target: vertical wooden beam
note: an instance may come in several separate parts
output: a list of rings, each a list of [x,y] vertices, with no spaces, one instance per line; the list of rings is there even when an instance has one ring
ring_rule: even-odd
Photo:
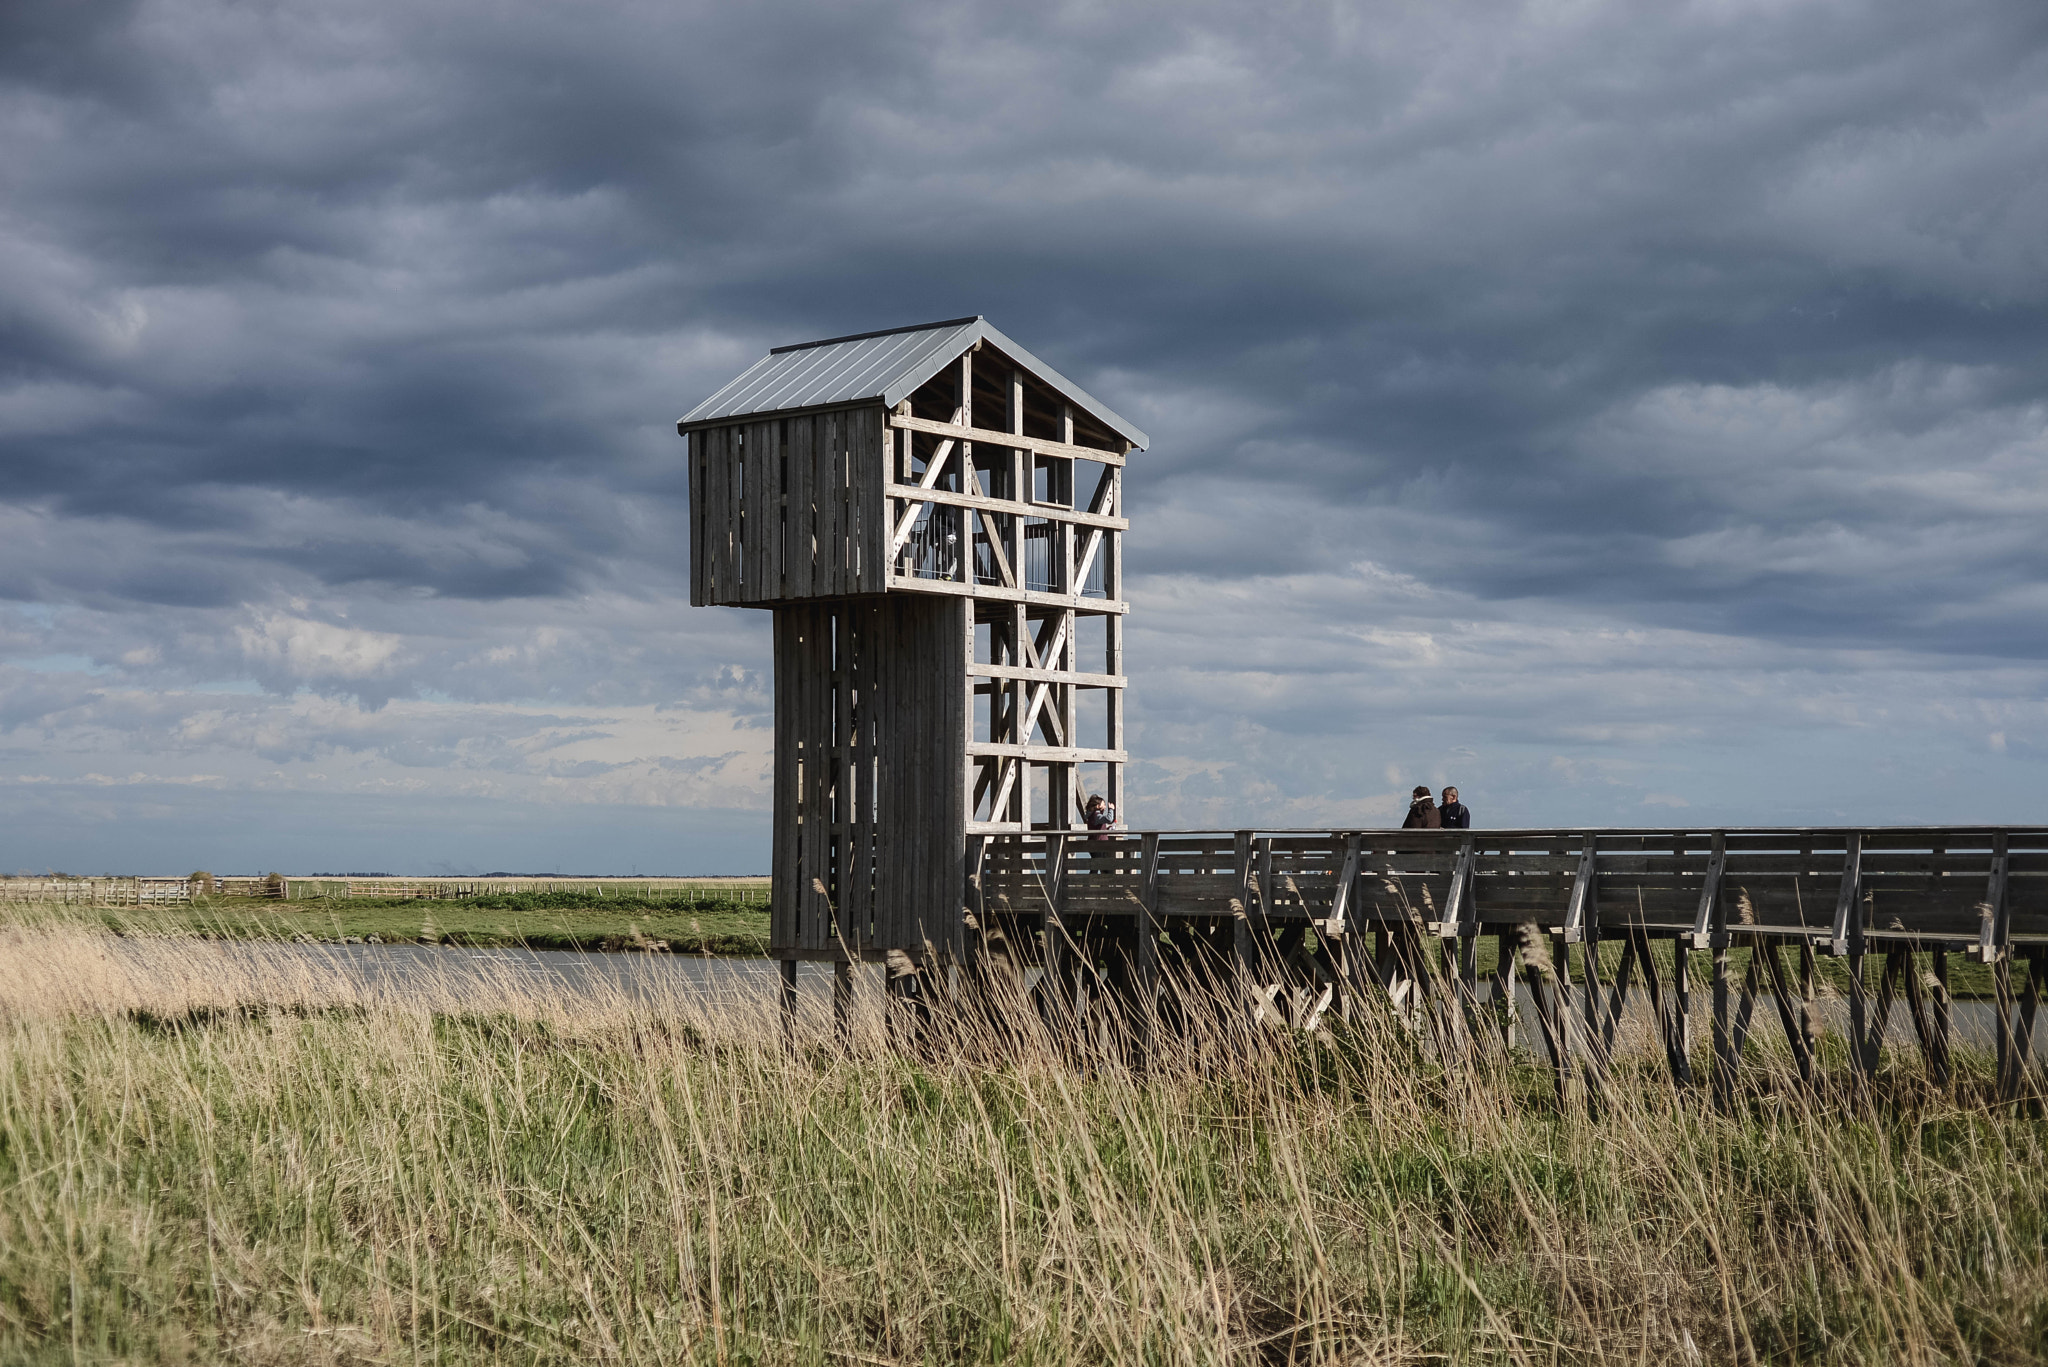
[[[1256,881],[1252,831],[1240,830],[1234,834],[1234,869],[1238,895],[1233,911],[1232,942],[1234,964],[1240,992],[1244,995],[1246,1007],[1250,1006],[1256,955],[1252,914],[1253,891]]]
[[[1049,547],[1049,575],[1053,580],[1054,592],[1077,593],[1079,588],[1073,583],[1074,559],[1074,529],[1068,522],[1054,522],[1053,539]],[[1073,461],[1069,459],[1054,459],[1048,473],[1049,495],[1053,501],[1073,507]],[[1073,445],[1074,431],[1073,411],[1070,404],[1061,405],[1061,441]]]
[[[1076,673],[1084,668],[1080,655],[1079,632],[1079,613],[1073,609],[1063,610],[1064,625],[1064,639],[1059,655],[1061,662],[1057,667]],[[1080,746],[1077,716],[1078,690],[1070,685],[1061,685],[1062,728],[1069,746]]]
[[[835,1026],[843,1044],[852,1043],[855,1006],[853,964],[844,956],[834,962],[833,1011]]]
[[[1802,993],[1802,1010],[1795,1013],[1792,988],[1783,964],[1779,940],[1772,937],[1757,936],[1752,938],[1752,956],[1761,957],[1781,1024],[1797,1065],[1802,1084],[1810,1089],[1814,1080],[1812,1053],[1802,1019],[1804,998]]]
[[[1949,990],[1948,949],[1941,947],[1931,952],[1933,988],[1930,994],[1935,1056],[1929,1059],[1930,1066],[1937,1074],[1938,1084],[1946,1087],[1953,1078],[1953,1046],[1952,999]]]
[[[1844,865],[1828,946],[1832,954],[1846,956],[1849,979],[1850,1052],[1853,1071],[1866,1080],[1877,1068],[1882,1031],[1881,1023],[1873,1040],[1867,1017],[1865,970],[1866,932],[1861,871],[1862,832],[1849,832],[1844,838]]]
[[[794,1049],[796,1042],[797,988],[798,961],[793,958],[784,958],[779,965],[779,1006],[786,1047]]]
[[[1043,892],[1045,901],[1044,924],[1044,979],[1041,995],[1041,1008],[1055,1027],[1064,1027],[1072,1017],[1074,1008],[1072,947],[1064,916],[1067,836],[1053,829],[1044,836]]]
[[[1560,1106],[1566,1101],[1572,1069],[1571,1030],[1572,1005],[1569,950],[1560,936],[1549,937],[1551,963],[1547,982],[1541,965],[1539,935],[1534,923],[1525,923],[1520,929],[1525,977],[1536,1007],[1539,1026],[1552,1067],[1555,1086]]]
[[[1923,1064],[1930,1077],[1935,1075],[1934,1059],[1935,1047],[1926,991],[1921,979],[1914,948],[1910,947],[1891,950],[1888,959],[1896,958],[1901,964],[1900,985],[1906,997],[1909,1014],[1921,1052]]]
[[[949,511],[957,527],[959,553],[955,579],[971,586],[974,582],[973,551],[975,522],[964,509],[954,509]],[[960,356],[958,367],[958,400],[955,423],[967,427],[973,427],[973,348]],[[974,452],[972,443],[963,441],[957,445],[960,474],[957,488],[963,492],[970,491],[974,483]]]
[[[833,824],[831,885],[834,906],[843,907],[859,900],[853,891],[860,872],[855,825],[858,815],[858,785],[854,707],[858,657],[863,617],[857,604],[842,601],[837,607],[832,659],[832,686],[834,762],[832,815]]]
[[[1562,934],[1566,944],[1582,943],[1586,939],[1587,927],[1597,917],[1597,837],[1591,831],[1581,834],[1580,858],[1570,894]]]
[[[1829,954],[1839,956],[1851,953],[1852,940],[1861,946],[1861,924],[1860,905],[1862,898],[1861,866],[1862,836],[1861,832],[1850,832],[1844,838],[1844,865],[1826,950]]]
[[[1318,936],[1326,952],[1333,978],[1341,993],[1338,1012],[1343,1020],[1350,1021],[1353,1016],[1352,964],[1354,936],[1350,921],[1350,904],[1362,861],[1362,837],[1357,834],[1332,833],[1332,856],[1337,869],[1330,906]]]
[[[1707,865],[1691,938],[1694,949],[1713,948],[1714,926],[1717,922],[1721,887],[1726,865],[1726,831],[1717,831],[1712,834]]]
[[[1157,832],[1147,832],[1142,836],[1140,850],[1140,902],[1137,920],[1136,971],[1138,994],[1138,1024],[1143,1058],[1149,1062],[1153,1030],[1159,1010],[1158,991],[1159,963],[1159,836]]]
[[[1513,931],[1504,929],[1496,933],[1497,963],[1492,979],[1493,1000],[1498,1014],[1503,1049],[1511,1053],[1518,1045],[1519,1007],[1513,970],[1515,958],[1515,936]]]
[[[1471,931],[1476,931],[1476,920],[1473,910],[1473,883],[1476,866],[1476,838],[1467,836],[1458,849],[1437,933],[1441,939],[1463,938]]]
[[[1683,1086],[1691,1086],[1693,1082],[1689,1051],[1692,1047],[1690,961],[1687,939],[1684,935],[1673,935],[1671,939],[1673,966],[1672,991],[1677,1056],[1683,1065]]]
[[[1124,593],[1120,530],[1105,531],[1103,542],[1105,599],[1112,604],[1122,604]],[[1124,617],[1119,613],[1111,613],[1105,619],[1105,672],[1118,677],[1124,676]],[[1107,690],[1108,737],[1106,747],[1120,752],[1126,749],[1124,690],[1119,686]],[[1120,818],[1124,819],[1125,783],[1124,764],[1112,761],[1108,767],[1108,795]],[[1108,512],[1111,517],[1122,518],[1122,467],[1112,467],[1109,472],[1111,484]]]
[[[2017,1027],[2014,1032],[2015,1044],[2012,1066],[2012,1094],[2016,1097],[2023,1092],[2026,1081],[2029,1055],[2044,973],[2044,966],[2048,966],[2048,952],[2037,945],[2026,950],[2024,957],[2027,968],[2026,987],[2020,998]]]
[[[1029,590],[1025,535],[1026,518],[1013,514],[1007,518],[1009,558],[1019,589]],[[1024,447],[1010,449],[1010,486],[1008,497],[1016,502],[1029,503],[1033,492],[1031,485],[1033,457]],[[1010,433],[1021,436],[1024,431],[1024,413],[1025,407],[1022,371],[1013,368],[1010,373]],[[1020,657],[1012,662],[1020,665],[1026,662]]]
[[[2008,945],[2007,920],[2008,834],[2000,830],[1993,837],[1989,874],[1985,901],[1980,906],[1980,939],[1969,956],[1989,965],[2006,956]]]
[[[964,967],[977,988],[982,985],[989,931],[988,912],[984,893],[986,866],[991,838],[983,834],[969,837],[966,866],[967,873],[964,902],[973,923],[964,938],[965,948]]]
[[[1254,843],[1254,857],[1256,873],[1256,907],[1251,920],[1256,985],[1263,1001],[1267,989],[1273,986],[1276,959],[1271,912],[1274,895],[1274,863],[1271,837],[1260,837]]]
[[[1730,1014],[1729,971],[1729,935],[1726,928],[1725,912],[1717,902],[1710,910],[1705,947],[1711,950],[1712,1039],[1713,1055],[1712,1091],[1715,1106],[1724,1113],[1732,1110],[1741,1047],[1735,1042]],[[1700,947],[1697,926],[1692,941],[1694,947]]]

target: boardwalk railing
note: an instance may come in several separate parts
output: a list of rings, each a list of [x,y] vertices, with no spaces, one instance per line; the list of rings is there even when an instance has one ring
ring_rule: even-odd
[[[2048,829],[1974,827],[1657,830],[1115,832],[980,837],[970,843],[969,910],[1011,944],[1039,945],[1047,980],[1064,984],[1084,962],[1126,978],[1142,999],[1168,962],[1231,986],[1260,1017],[1312,1028],[1331,1009],[1347,1014],[1370,996],[1388,1001],[1409,1021],[1428,1018],[1454,1048],[1498,1028],[1513,1042],[1517,972],[1535,1002],[1539,1034],[1562,1085],[1577,1063],[1599,1084],[1623,1009],[1639,978],[1655,1017],[1674,1083],[1690,1087],[1695,956],[1707,956],[1716,1095],[1731,1089],[1756,1005],[1768,998],[1803,1078],[1814,1077],[1813,1002],[1817,956],[1846,960],[1851,1063],[1860,1076],[1873,1072],[1894,1008],[1902,998],[1931,1075],[1945,1082],[1951,1070],[1950,955],[1990,967],[2001,1090],[2021,1086],[2048,958]],[[1479,937],[1498,937],[1498,965],[1483,999],[1476,971]],[[1749,950],[1739,981],[1730,970],[1732,948]],[[1875,986],[1864,969],[1869,956],[1883,958]],[[1620,945],[1611,967],[1598,952],[1608,940]]]

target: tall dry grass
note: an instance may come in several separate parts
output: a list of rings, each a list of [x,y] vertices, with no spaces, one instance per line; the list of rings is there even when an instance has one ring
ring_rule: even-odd
[[[122,942],[58,913],[20,913],[0,933],[0,1357],[8,1361],[456,1362],[1375,1361],[2035,1361],[2048,1349],[2042,1122],[1917,1086],[1910,1068],[1872,1102],[1804,1099],[1768,1057],[1736,1118],[1673,1096],[1647,1055],[1622,1057],[1601,1115],[1555,1103],[1546,1074],[1525,1056],[1445,1071],[1414,1035],[1382,1017],[1311,1040],[1209,1020],[1196,1044],[1165,1043],[1141,1074],[1112,1051],[1080,1051],[1014,1015],[935,1030],[914,1053],[890,1049],[874,1020],[847,1046],[815,1011],[788,1049],[765,994],[584,997],[450,975],[400,999],[362,989],[303,951],[170,940]]]

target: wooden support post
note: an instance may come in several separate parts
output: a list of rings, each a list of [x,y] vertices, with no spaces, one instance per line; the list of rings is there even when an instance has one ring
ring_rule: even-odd
[[[1791,985],[1783,964],[1780,945],[1775,938],[1756,936],[1752,938],[1752,955],[1762,957],[1779,1017],[1803,1084],[1810,1090],[1813,1083],[1813,1062],[1804,1020],[1804,995],[1801,1010],[1795,1012]],[[1801,948],[1811,953],[1803,941]]]
[[[1513,971],[1515,960],[1516,936],[1512,930],[1502,929],[1495,934],[1497,964],[1491,980],[1494,1006],[1497,1014],[1503,1050],[1510,1053],[1518,1046],[1518,1030],[1519,1016],[1516,980]]]
[[[1603,1096],[1610,1069],[1614,1039],[1630,992],[1639,954],[1638,935],[1631,931],[1626,934],[1613,981],[1603,986],[1598,976],[1597,945],[1589,946],[1587,952],[1592,961],[1587,970],[1586,990],[1589,1002],[1599,1003],[1588,1014],[1590,1028],[1587,1039],[1587,1078],[1594,1092]]]
[[[1886,950],[1880,978],[1875,1015],[1870,1028],[1870,1035],[1875,1049],[1881,1049],[1884,1045],[1893,1008],[1898,996],[1910,978],[1913,965],[1910,951],[1894,947]],[[1873,1057],[1873,1068],[1878,1060]]]
[[[1988,965],[2006,956],[2008,943],[2007,922],[2008,836],[2001,830],[1994,835],[1986,897],[1980,908],[1980,937],[1970,956]]]
[[[1044,915],[1043,950],[1043,977],[1040,987],[1040,1010],[1055,1029],[1066,1029],[1074,1014],[1074,977],[1073,948],[1064,916],[1067,836],[1056,831],[1046,833],[1043,877]]]
[[[1713,959],[1711,971],[1713,1068],[1712,1089],[1715,1107],[1725,1113],[1733,1109],[1741,1046],[1735,1042],[1730,1012],[1729,973],[1729,936],[1725,927],[1724,914],[1717,905],[1712,911],[1706,939]],[[1700,937],[1696,932],[1691,941],[1696,948]]]
[[[1840,956],[1850,953],[1860,940],[1862,888],[1861,874],[1862,834],[1852,831],[1845,838],[1844,864],[1833,918],[1826,948],[1830,955]]]
[[[1604,967],[1600,955],[1600,928],[1596,918],[1589,918],[1580,948],[1582,969],[1582,1043],[1589,1056],[1587,1060],[1589,1081],[1597,1082],[1601,1066],[1591,1055],[1598,1050],[1603,1031],[1602,1014],[1605,1001]],[[1569,949],[1560,942],[1558,952],[1568,957]]]
[[[797,981],[798,961],[792,958],[784,958],[779,965],[779,1005],[786,1046],[793,1049],[796,1043]]]
[[[2044,973],[2044,966],[2048,966],[2048,952],[2036,945],[2026,952],[2024,960],[2027,965],[2026,987],[2019,1000],[2018,1019],[2014,1035],[2013,1061],[2010,1068],[2012,1091],[2015,1097],[2024,1094],[2031,1044]]]
[[[1566,944],[1584,943],[1588,926],[1597,917],[1597,838],[1592,832],[1582,833],[1579,865],[1573,882],[1562,932]]]
[[[965,508],[949,509],[958,533],[956,567],[952,578],[972,587],[975,577],[973,561],[974,523]],[[972,412],[974,351],[971,347],[958,358],[958,397],[955,424],[970,429],[975,425]],[[958,445],[960,473],[957,490],[962,493],[970,493],[975,483],[973,443],[962,440]]]
[[[1235,833],[1233,850],[1235,879],[1238,893],[1233,905],[1232,942],[1234,969],[1245,1008],[1249,1010],[1252,1003],[1256,956],[1251,909],[1256,878],[1252,831],[1242,830]]]
[[[1357,834],[1332,833],[1332,851],[1337,867],[1330,906],[1318,931],[1319,942],[1325,952],[1332,979],[1339,994],[1338,1003],[1340,1018],[1348,1023],[1354,1016],[1352,981],[1354,976],[1350,904],[1362,861],[1362,837]]]
[[[1953,1079],[1953,1006],[1949,988],[1948,950],[1942,946],[1931,953],[1931,971],[1933,980],[1929,994],[1935,1049],[1938,1059],[1930,1058],[1929,1063],[1938,1073],[1937,1084],[1947,1087]]]
[[[1753,1010],[1764,975],[1761,941],[1752,936],[1745,940],[1751,952],[1743,978],[1735,1014],[1733,1037],[1733,1048],[1738,1057],[1743,1053],[1751,1022]]]
[[[1872,1038],[1867,1017],[1865,969],[1866,933],[1861,872],[1862,834],[1853,831],[1845,837],[1844,865],[1829,942],[1830,953],[1846,956],[1849,978],[1850,1051],[1852,1066],[1859,1079],[1866,1080],[1876,1071],[1880,1055],[1882,1024],[1878,1028],[1878,1039]],[[1885,1008],[1888,1012],[1889,991],[1885,992]]]
[[[1142,1058],[1149,1062],[1153,1041],[1152,1037],[1159,1010],[1159,933],[1158,896],[1159,836],[1155,831],[1142,835],[1140,850],[1140,899],[1136,930],[1137,1027]]]
[[[1690,954],[1686,935],[1670,936],[1672,959],[1673,1042],[1680,1086],[1689,1087],[1694,1083],[1690,1053],[1692,1046],[1691,1011]]]
[[[1466,836],[1458,851],[1437,930],[1445,952],[1441,956],[1452,999],[1448,1004],[1447,1036],[1460,1051],[1472,1047],[1476,1022],[1476,920],[1473,891],[1477,854],[1475,837]]]
[[[1477,994],[1477,954],[1479,938],[1476,925],[1469,934],[1461,935],[1457,941],[1457,968],[1456,991],[1458,1001],[1461,1032],[1468,1048],[1477,1044],[1481,1037],[1479,1026],[1479,1006]]]
[[[2016,1004],[2011,981],[2011,959],[2009,955],[2001,955],[1992,964],[1995,1022],[1996,1066],[1995,1070],[1997,1095],[2000,1100],[2009,1100],[2013,1094],[2013,1063],[2017,1056],[2017,1042],[2015,1038]]]
[[[1716,928],[1725,926],[1720,907],[1720,893],[1726,865],[1726,831],[1718,831],[1713,833],[1691,940],[1693,949],[1709,949],[1714,947]],[[1721,943],[1725,948],[1725,929]]]
[[[1572,1067],[1569,1033],[1571,1007],[1569,997],[1569,961],[1561,936],[1553,939],[1551,970],[1546,974],[1542,960],[1542,937],[1535,923],[1523,923],[1518,929],[1519,951],[1526,983],[1531,993],[1543,1042],[1552,1067],[1554,1083],[1560,1105],[1566,1101]]]
[[[933,965],[921,965],[902,949],[889,949],[885,959],[885,1003],[888,1033],[893,1044],[900,1049],[918,1049],[924,1044],[931,1021],[930,990],[927,983],[927,972]]]
[[[1103,577],[1105,599],[1112,604],[1123,602],[1123,563],[1120,531],[1111,528],[1103,533],[1104,572]],[[1120,612],[1104,616],[1105,642],[1104,672],[1118,678],[1124,677],[1124,619]],[[1114,686],[1106,691],[1108,737],[1104,745],[1114,751],[1126,751],[1125,704],[1123,688]],[[1126,820],[1124,764],[1112,760],[1108,766],[1108,797],[1120,820]],[[1106,514],[1122,520],[1122,467],[1112,467],[1107,472],[1111,482]]]
[[[853,964],[842,957],[834,962],[833,1009],[835,1027],[843,1045],[850,1045],[853,1039],[854,991]]]
[[[965,906],[969,922],[963,941],[965,968],[973,989],[978,993],[985,985],[989,939],[989,926],[984,887],[987,860],[992,841],[988,835],[970,836],[967,843]]]
[[[1927,1000],[1913,948],[1907,947],[1890,951],[1886,972],[1890,973],[1890,962],[1895,958],[1901,968],[1899,987],[1905,994],[1909,1015],[1921,1052],[1923,1063],[1930,1077],[1934,1075],[1934,1042]]]

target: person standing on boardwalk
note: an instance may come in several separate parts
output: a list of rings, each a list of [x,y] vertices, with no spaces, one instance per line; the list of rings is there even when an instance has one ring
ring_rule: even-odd
[[[1471,825],[1471,813],[1459,800],[1458,788],[1448,785],[1442,792],[1440,811],[1441,826],[1446,829],[1469,829]]]
[[[1102,794],[1089,796],[1082,805],[1081,811],[1085,827],[1091,831],[1112,831],[1118,822],[1115,809]]]
[[[1441,824],[1439,812],[1434,803],[1429,788],[1419,785],[1413,790],[1410,809],[1403,823],[1403,829],[1439,829]]]

